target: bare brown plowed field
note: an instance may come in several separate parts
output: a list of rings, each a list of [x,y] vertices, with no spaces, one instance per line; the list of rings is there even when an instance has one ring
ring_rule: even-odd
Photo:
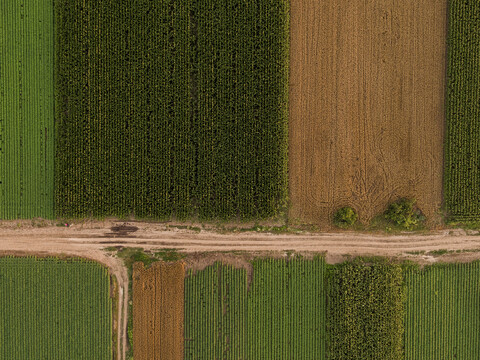
[[[133,340],[134,356],[136,360],[174,359],[183,360],[183,335],[184,313],[184,262],[171,263],[157,262],[147,269],[144,268],[143,263],[135,263],[133,267]]]
[[[446,23],[446,0],[399,1],[395,0],[360,0],[342,1],[292,0],[291,5],[289,178],[291,206],[290,219],[326,225],[337,208],[348,205],[357,209],[361,220],[365,222],[385,210],[387,204],[399,197],[417,198],[418,205],[434,225],[442,197]]]

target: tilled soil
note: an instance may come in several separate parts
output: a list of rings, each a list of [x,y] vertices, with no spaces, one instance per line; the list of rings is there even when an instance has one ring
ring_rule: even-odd
[[[437,213],[442,203],[442,192],[447,2],[443,0],[398,1],[390,0],[361,0],[343,1],[291,0],[289,158],[290,218],[327,226],[335,209],[344,206],[354,206],[363,222],[384,211],[388,203],[400,197],[417,198],[418,205],[433,225],[440,219]]]
[[[144,268],[143,263],[134,263],[133,274],[133,330],[134,358],[140,360],[171,359],[183,360],[184,292],[184,283],[185,271],[183,262],[170,263],[156,262],[149,269]]]

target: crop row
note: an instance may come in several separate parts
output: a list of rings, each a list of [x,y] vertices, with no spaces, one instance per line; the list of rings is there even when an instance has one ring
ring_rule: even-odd
[[[158,2],[124,0],[95,2],[61,0],[55,2],[56,24],[56,210],[57,215],[71,217],[134,216],[138,218],[245,218],[274,216],[286,205],[287,185],[288,2],[284,0],[267,1],[213,0],[166,1]]]
[[[444,193],[446,208],[450,216],[450,220],[464,222],[480,220],[480,129],[480,1],[449,0],[448,59],[447,74],[446,125]]]

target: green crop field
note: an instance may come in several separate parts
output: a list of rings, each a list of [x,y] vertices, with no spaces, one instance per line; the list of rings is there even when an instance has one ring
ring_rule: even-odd
[[[97,263],[81,260],[59,260],[51,258],[42,259],[5,257],[0,259],[0,358],[12,360],[43,359],[83,359],[108,360],[112,359],[112,329],[110,287],[110,281],[108,270]]]
[[[404,308],[403,276],[401,266],[378,260],[370,264],[359,261],[347,262],[329,267],[327,278],[327,356],[328,360],[341,359],[376,359],[403,360],[403,344],[404,328],[403,324]]]
[[[57,130],[56,170],[56,211],[58,216],[76,217],[131,216],[142,218],[265,218],[278,215],[286,204],[287,191],[288,43],[288,1],[197,0],[152,2],[123,0],[119,1],[85,2],[81,0],[60,0],[55,2],[56,26],[56,108]]]
[[[0,179],[0,219],[29,218],[37,217],[52,218],[54,214],[54,82],[53,67],[54,49],[53,45],[54,37],[53,32],[54,28],[53,5],[52,0],[1,0],[0,5]]]
[[[315,260],[293,260],[289,261],[268,259],[254,261],[252,278],[249,285],[246,270],[217,264],[195,274],[189,273],[185,280],[185,359],[323,359],[325,354],[325,300],[323,283],[325,263],[322,257]]]
[[[447,72],[446,127],[444,193],[446,208],[452,221],[471,221],[480,220],[480,91],[480,1],[449,0],[448,60]]]
[[[480,262],[475,262],[468,264],[453,264],[427,267],[423,270],[413,269],[407,270],[405,274],[407,294],[405,330],[405,359],[410,360],[465,359],[480,359]]]

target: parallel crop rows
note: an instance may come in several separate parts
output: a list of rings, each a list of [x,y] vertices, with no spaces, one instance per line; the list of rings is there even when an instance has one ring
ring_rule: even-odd
[[[80,260],[63,261],[51,258],[45,259],[23,258],[0,258],[0,358],[13,360],[38,359],[62,360],[67,359],[89,359],[108,360],[112,358],[112,329],[110,287],[108,270],[96,263]]]
[[[405,332],[405,359],[410,360],[451,359],[480,359],[480,263],[475,262],[470,264],[456,264],[428,267],[424,270],[408,270],[405,275],[407,292]]]
[[[361,260],[326,266],[321,257],[312,261],[299,259],[289,261],[269,259],[253,261],[253,273],[248,276],[246,270],[217,264],[195,274],[190,271],[185,280],[185,359],[359,359],[419,360],[440,359],[480,359],[480,263],[435,265],[422,269],[375,259]]]
[[[156,262],[148,269],[144,269],[143,262],[133,264],[133,336],[134,356],[135,360],[175,359],[183,359],[184,292],[184,280],[185,274],[183,262],[172,263]]]
[[[317,259],[312,261],[298,260],[289,261],[268,259],[253,262],[253,279],[248,283],[246,270],[217,264],[195,274],[190,273],[185,282],[185,359],[223,358],[228,359],[324,359],[325,347],[325,324],[324,319],[325,305],[323,287],[324,263],[323,259]]]
[[[474,221],[480,219],[480,137],[480,2],[476,1],[450,0],[449,5],[448,60],[447,73],[447,119],[445,153],[445,202],[452,221]]]
[[[93,2],[59,0],[55,2],[56,22],[56,107],[57,129],[56,182],[56,211],[59,216],[79,217],[115,215],[142,218],[185,218],[195,216],[202,218],[270,217],[276,215],[286,205],[287,187],[288,2],[284,0],[267,1],[215,0],[164,1],[156,2],[129,0]]]
[[[404,313],[403,276],[401,266],[395,264],[380,262],[365,264],[361,262],[348,262],[330,267],[328,277],[327,308],[327,358],[332,360],[337,359],[379,359],[403,360]]]
[[[0,13],[2,17],[0,21],[0,219],[44,217],[51,219],[54,215],[54,119],[53,98],[54,94],[53,69],[53,30],[54,25],[53,12],[53,2],[49,0],[28,1],[24,0],[1,0],[0,5]]]
[[[288,1],[282,0],[267,1],[249,0],[207,1],[192,1],[196,36],[194,40],[193,80],[195,85],[193,109],[195,113],[197,138],[198,184],[196,192],[200,216],[207,217],[239,215],[244,218],[273,216],[286,198],[287,174],[288,62]]]
[[[193,166],[189,105],[189,14],[188,2],[107,1],[93,2],[62,0],[56,2],[56,115],[57,119],[56,202],[58,215],[75,217],[112,215],[162,218],[172,212],[181,217],[188,209]]]

